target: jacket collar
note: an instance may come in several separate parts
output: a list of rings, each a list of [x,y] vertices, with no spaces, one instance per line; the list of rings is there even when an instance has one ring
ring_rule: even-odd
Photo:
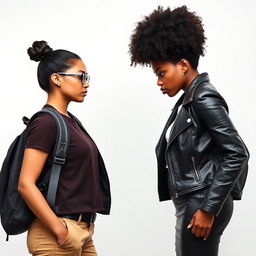
[[[200,84],[204,82],[209,82],[210,80],[208,74],[209,73],[201,73],[203,74],[199,74],[192,82],[188,90],[185,94],[183,102],[183,105],[185,105],[193,101],[194,95],[196,89],[199,85]]]

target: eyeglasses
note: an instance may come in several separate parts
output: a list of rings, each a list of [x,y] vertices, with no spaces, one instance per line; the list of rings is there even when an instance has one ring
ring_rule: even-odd
[[[87,82],[91,81],[90,80],[90,75],[89,77],[88,73],[83,73],[85,72],[79,73],[72,73],[60,72],[56,72],[56,74],[67,76],[78,76],[80,79],[83,85]]]

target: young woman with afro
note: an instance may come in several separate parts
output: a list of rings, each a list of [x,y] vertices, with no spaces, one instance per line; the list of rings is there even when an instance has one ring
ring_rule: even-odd
[[[156,149],[158,168],[158,191],[160,201],[172,200],[176,210],[176,256],[218,256],[218,249],[221,236],[230,220],[233,210],[233,200],[240,199],[247,173],[248,151],[228,115],[228,106],[223,98],[211,83],[207,73],[199,73],[197,69],[200,55],[204,56],[204,45],[206,39],[201,18],[194,13],[189,11],[186,6],[174,9],[159,7],[138,23],[131,37],[131,41],[129,45],[132,65],[139,64],[152,67],[153,71],[157,77],[157,84],[162,92],[170,97],[174,96],[181,90],[185,91],[175,105],[159,139]]]

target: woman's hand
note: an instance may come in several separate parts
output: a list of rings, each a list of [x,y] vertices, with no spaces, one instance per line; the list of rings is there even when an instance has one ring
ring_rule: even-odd
[[[204,211],[205,210],[199,209],[193,216],[188,226],[188,228],[192,228],[192,234],[193,234],[197,237],[203,237],[205,241],[207,239],[211,230],[214,220],[214,215]]]
[[[66,240],[68,235],[68,231],[67,227],[65,227],[61,222],[60,229],[59,227],[57,234],[56,232],[56,236],[57,244],[60,246],[64,245],[63,244]]]

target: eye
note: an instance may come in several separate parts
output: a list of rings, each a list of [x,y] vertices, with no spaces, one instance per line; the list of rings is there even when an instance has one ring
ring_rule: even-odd
[[[165,72],[163,71],[159,71],[157,74],[157,75],[159,78],[163,78],[165,74]]]

